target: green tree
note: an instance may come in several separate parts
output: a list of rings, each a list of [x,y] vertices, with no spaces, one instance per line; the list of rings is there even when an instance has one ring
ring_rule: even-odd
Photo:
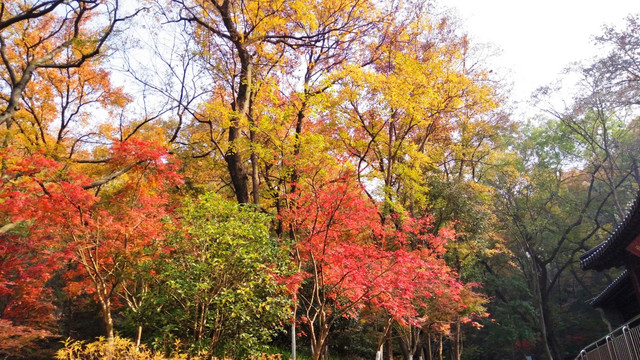
[[[542,340],[542,352],[546,358],[555,359],[564,358],[567,348],[559,336],[563,327],[558,306],[573,307],[579,299],[562,296],[561,291],[572,279],[571,273],[577,262],[577,255],[590,244],[606,235],[611,222],[600,221],[603,209],[613,209],[612,192],[603,175],[603,164],[596,162],[590,162],[583,152],[584,144],[564,122],[551,120],[537,126],[532,126],[524,129],[521,141],[514,147],[519,155],[514,171],[506,172],[496,179],[496,204],[503,233],[517,269],[522,273],[531,295],[531,301],[536,311],[536,328]]]
[[[269,234],[270,217],[257,211],[254,207],[239,204],[225,200],[215,193],[203,194],[197,201],[187,201],[183,210],[180,228],[171,235],[165,255],[151,272],[156,281],[150,297],[154,300],[146,309],[145,315],[158,332],[154,335],[158,344],[174,346],[177,340],[190,345],[192,352],[205,353],[209,356],[220,354],[242,356],[259,350],[259,345],[266,343],[279,327],[279,322],[290,316],[290,303],[283,280],[288,270],[288,254]]]

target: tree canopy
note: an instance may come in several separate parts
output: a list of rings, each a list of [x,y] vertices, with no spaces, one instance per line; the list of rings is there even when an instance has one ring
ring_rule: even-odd
[[[513,359],[528,355],[557,360],[570,355],[605,328],[583,301],[615,274],[587,275],[578,272],[577,257],[613,231],[640,187],[638,115],[638,16],[629,16],[624,29],[608,28],[595,40],[609,52],[575,69],[578,79],[575,97],[562,109],[550,107],[553,88],[543,88],[534,96],[543,111],[537,119],[517,119],[505,105],[509,96],[456,19],[439,11],[435,3],[419,1],[319,0],[162,0],[125,3],[117,0],[7,0],[0,7],[0,354],[12,358],[52,357],[63,337],[89,341],[105,336],[86,350],[104,348],[109,358],[121,351],[155,357],[145,347],[167,356],[244,358],[270,352],[306,351],[314,360],[351,354],[363,357],[402,355],[406,359]],[[68,341],[62,354],[82,353],[79,343]]]

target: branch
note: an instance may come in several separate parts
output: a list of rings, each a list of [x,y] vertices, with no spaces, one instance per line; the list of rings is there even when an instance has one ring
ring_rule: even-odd
[[[133,168],[138,165],[144,163],[144,161],[140,161],[133,164],[131,164],[123,168],[112,173],[107,176],[100,179],[96,180],[89,184],[81,187],[86,190],[98,187],[103,185],[109,182],[126,173]]]
[[[14,229],[18,224],[19,223],[9,223],[1,227],[0,228],[0,235],[2,235]]]
[[[565,241],[568,239],[569,235],[573,230],[581,224],[584,217],[593,199],[592,195],[597,172],[598,172],[601,166],[596,166],[593,171],[591,175],[591,179],[588,190],[587,195],[587,199],[579,213],[578,217],[575,222],[568,226],[563,233],[558,242],[551,255],[541,262],[544,267],[553,261],[557,255]]]
[[[81,52],[77,58],[61,63],[55,63],[55,57],[64,51],[70,48],[81,39],[79,25],[83,18],[91,15],[86,13],[91,9],[84,7],[85,2],[80,2],[81,6],[73,23],[74,27],[73,36],[60,44],[43,56],[29,62],[24,69],[19,80],[4,55],[4,44],[0,44],[2,47],[2,57],[11,78],[11,93],[7,102],[7,106],[0,114],[0,124],[9,123],[17,111],[20,109],[19,102],[26,87],[33,75],[34,71],[40,68],[50,68],[57,69],[76,68],[81,66],[88,60],[98,55],[108,38],[112,33],[117,23],[130,19],[145,9],[144,7],[137,10],[132,14],[121,18],[117,18],[118,1],[115,1],[115,7],[110,11],[113,17],[110,21],[109,25],[94,43],[93,49],[87,53]],[[4,8],[4,4],[0,8],[0,15]],[[63,18],[63,23],[68,20]],[[62,24],[59,30],[62,31]]]
[[[52,11],[58,6],[62,4],[65,0],[54,0],[50,1],[47,1],[37,4],[20,14],[10,17],[6,20],[0,22],[0,31],[16,23],[24,20],[33,19],[43,16]],[[5,3],[3,2],[0,6],[0,19],[4,18],[5,8]]]

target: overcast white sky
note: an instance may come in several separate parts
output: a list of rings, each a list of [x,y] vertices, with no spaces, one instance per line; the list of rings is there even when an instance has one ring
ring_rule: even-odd
[[[592,42],[593,36],[601,33],[604,24],[622,26],[627,15],[633,13],[640,13],[640,0],[541,0],[529,1],[507,0],[440,0],[442,6],[457,8],[457,14],[474,42],[491,43],[501,49],[501,54],[494,60],[495,66],[503,68],[510,73],[509,77],[513,84],[513,100],[521,102],[521,106],[526,106],[525,102],[534,90],[555,80],[564,67],[572,62],[587,59],[596,55],[596,50]]]

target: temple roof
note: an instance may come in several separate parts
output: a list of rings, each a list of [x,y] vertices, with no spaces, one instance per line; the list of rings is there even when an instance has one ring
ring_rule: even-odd
[[[633,295],[633,287],[631,281],[629,272],[625,270],[610,284],[603,290],[600,294],[590,301],[590,304],[594,307],[601,307],[606,304],[610,302],[614,299],[619,299],[629,294]]]
[[[624,219],[619,224],[612,234],[602,243],[587,251],[580,256],[580,265],[583,270],[594,269],[599,271],[613,267],[619,267],[623,265],[625,256],[626,248],[640,233],[640,197],[637,197],[630,207]]]

